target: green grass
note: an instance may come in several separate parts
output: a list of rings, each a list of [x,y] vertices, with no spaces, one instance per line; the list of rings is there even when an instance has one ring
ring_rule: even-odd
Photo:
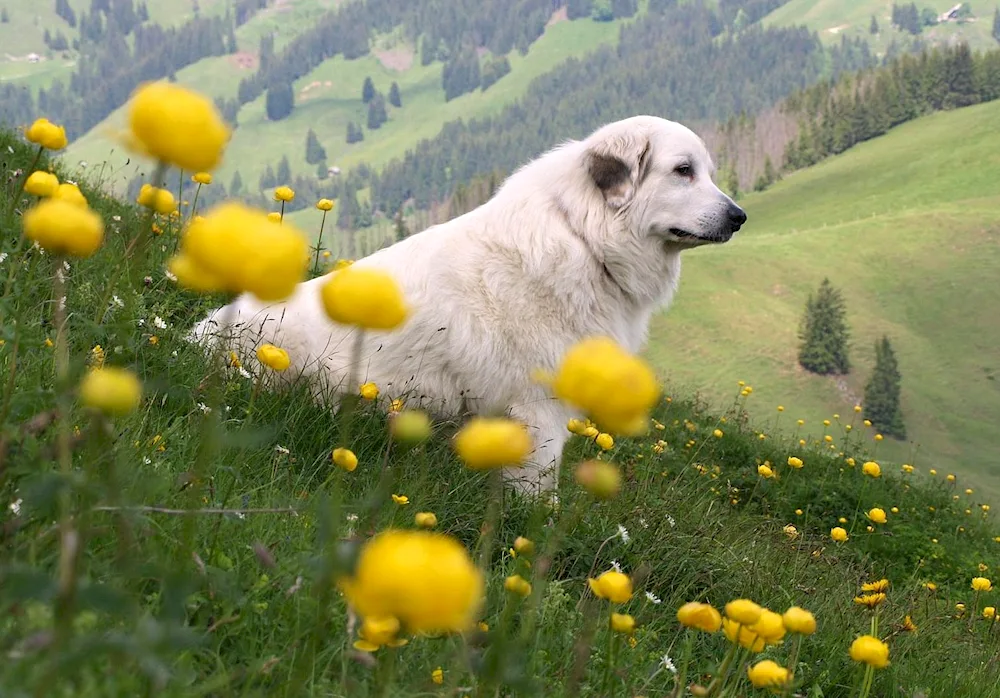
[[[20,216],[9,212],[12,188],[0,193],[0,278],[6,285],[0,300],[0,419],[4,557],[0,567],[0,691],[5,695],[450,696],[457,686],[472,686],[472,695],[494,695],[493,680],[505,683],[502,695],[668,696],[675,678],[659,664],[665,654],[682,667],[687,635],[675,620],[676,608],[694,598],[720,607],[733,598],[751,598],[778,611],[797,604],[815,613],[820,631],[803,642],[797,670],[802,695],[857,696],[861,670],[846,655],[851,640],[870,629],[870,615],[851,601],[862,581],[886,576],[892,584],[877,633],[891,645],[891,664],[876,675],[872,696],[999,696],[992,668],[999,628],[969,617],[999,592],[976,599],[968,587],[983,563],[994,577],[998,532],[991,513],[966,514],[962,485],[899,478],[889,465],[878,480],[862,476],[859,464],[875,454],[859,430],[836,445],[858,461],[854,468],[835,453],[797,445],[794,429],[782,437],[777,413],[748,421],[745,400],[710,410],[672,386],[647,437],[619,441],[605,457],[620,465],[625,483],[617,498],[597,503],[573,482],[573,463],[598,456],[595,445],[576,436],[565,459],[558,511],[511,497],[498,501],[491,476],[463,469],[450,452],[454,423],[436,423],[433,439],[413,452],[390,447],[384,415],[367,405],[346,421],[307,401],[303,386],[283,393],[255,387],[262,367],[216,368],[181,338],[194,319],[217,301],[178,290],[162,273],[177,232],[171,229],[130,262],[123,251],[144,222],[142,213],[83,184],[91,205],[109,224],[104,247],[88,260],[72,260],[66,275],[70,380],[55,386],[52,282],[62,262],[19,246]],[[332,577],[349,571],[357,548],[371,533],[391,527],[410,528],[416,511],[435,511],[439,527],[484,560],[488,599],[480,615],[490,630],[465,636],[414,637],[399,651],[381,649],[373,658],[353,652],[345,603],[332,589]],[[139,409],[110,423],[77,406],[74,388],[95,343],[104,347],[108,364],[130,367],[143,379],[145,395]],[[585,579],[618,563],[636,582],[634,598],[622,608],[640,623],[632,644],[606,631],[607,606],[588,594]],[[689,679],[702,682],[717,669],[728,645],[720,634],[693,634]],[[740,365],[712,382],[728,393],[735,376],[755,378],[751,348],[727,340]],[[0,149],[13,148],[0,177],[8,188],[9,170],[29,167],[34,152],[0,132]],[[538,595],[526,602],[503,592],[503,579],[514,572],[530,578]],[[330,449],[341,444],[355,449],[361,465],[351,474],[330,467]],[[79,567],[59,577],[59,562],[72,559],[59,528],[81,535]],[[796,393],[777,394],[760,380],[748,404],[762,398],[794,405]],[[898,507],[886,525],[868,533],[865,510]],[[705,346],[678,358],[671,371],[709,363]],[[514,557],[505,551],[519,534],[536,542],[535,555]],[[796,642],[789,638],[760,655],[786,664]],[[771,234],[791,240],[797,218],[781,220],[776,207]],[[827,534],[841,516],[852,538],[835,546]],[[69,435],[70,461],[56,463],[58,433]],[[709,254],[692,255],[688,278],[698,279]],[[51,427],[34,418],[63,403],[67,405]],[[767,461],[778,472],[776,481],[757,477],[757,464]],[[717,269],[736,282],[740,269],[716,258]],[[794,184],[792,178],[757,200],[763,204]],[[915,635],[899,630],[907,614],[920,627]],[[784,465],[791,454],[805,460],[801,471]],[[954,601],[967,603],[967,616],[955,618]],[[390,493],[408,495],[409,505],[394,505]],[[444,671],[444,687],[430,680],[437,667]],[[100,508],[155,506],[164,511]],[[749,265],[758,278],[771,266]]]
[[[840,36],[861,37],[868,41],[876,51],[883,52],[892,40],[908,39],[911,35],[893,28],[891,24],[891,4],[880,0],[791,0],[764,18],[764,25],[804,25],[819,33],[821,39],[828,43],[840,42]],[[994,48],[997,44],[991,36],[993,12],[1000,4],[995,0],[980,0],[971,4],[978,21],[963,24],[945,23],[924,29],[920,37],[932,43],[945,44],[955,40],[965,40],[974,50]],[[918,8],[929,7],[939,15],[957,4],[949,0],[917,2]],[[880,28],[879,34],[875,37],[869,33],[870,21],[873,14]]]
[[[872,368],[874,339],[886,332],[898,354],[903,379],[902,405],[911,444],[885,440],[878,446],[881,457],[958,474],[961,481],[994,497],[1000,492],[995,418],[1000,412],[1000,330],[995,311],[998,297],[1000,206],[1000,142],[991,136],[1000,114],[1000,102],[924,117],[807,170],[794,173],[768,191],[742,199],[750,224],[728,246],[702,249],[688,255],[677,301],[653,326],[649,356],[675,380],[692,389],[703,389],[712,400],[724,399],[739,379],[755,387],[751,401],[755,415],[769,415],[782,403],[791,418],[804,417],[813,438],[823,434],[819,421],[836,413],[847,420]],[[807,374],[796,365],[797,329],[806,298],[826,275],[844,292],[853,339],[851,356],[854,366],[840,388],[836,379]]]

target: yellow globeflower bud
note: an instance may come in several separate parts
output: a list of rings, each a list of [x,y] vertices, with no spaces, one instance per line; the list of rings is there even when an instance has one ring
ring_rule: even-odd
[[[25,138],[29,141],[50,150],[60,150],[66,147],[68,142],[64,127],[55,125],[46,118],[39,118],[28,127],[25,132]]]
[[[600,575],[595,579],[588,578],[588,584],[593,593],[599,598],[608,600],[614,603],[625,603],[631,599],[632,593],[632,583],[630,578],[623,573],[616,570],[608,570]]]
[[[343,447],[334,449],[332,453],[332,460],[337,466],[348,472],[353,472],[356,468],[358,464],[358,459],[352,450]]]
[[[816,620],[811,612],[796,606],[792,606],[783,615],[783,621],[786,629],[790,632],[803,635],[812,635],[816,630]]]
[[[419,443],[430,437],[432,431],[431,420],[427,414],[419,410],[397,410],[391,415],[390,428],[390,433],[395,440],[404,443]]]
[[[418,512],[415,516],[415,524],[422,528],[434,528],[437,524],[437,516],[432,512]]]
[[[747,673],[750,681],[756,688],[779,688],[785,686],[788,682],[790,677],[788,669],[779,665],[772,660],[764,660],[752,666],[748,667]]]
[[[677,613],[677,620],[687,627],[697,628],[709,632],[717,632],[721,626],[722,622],[721,616],[715,608],[708,604],[697,602],[689,602],[680,607]]]
[[[385,272],[370,268],[359,268],[354,264],[332,273],[321,289],[322,302],[328,316],[335,322],[367,329],[384,330],[394,329],[406,320],[408,313],[401,290],[393,278]]]
[[[597,499],[611,499],[617,495],[621,486],[621,475],[619,469],[614,465],[605,461],[597,460],[588,460],[578,464],[574,472],[575,481]]]
[[[288,186],[278,186],[274,193],[274,200],[282,202],[289,202],[293,200],[295,196],[295,192]]]
[[[261,363],[275,371],[280,372],[284,371],[290,367],[290,358],[287,352],[283,349],[270,344],[263,344],[257,349],[256,356]]]
[[[612,613],[610,620],[610,626],[613,631],[619,633],[629,635],[634,633],[636,625],[635,619],[630,615],[626,614]]]
[[[43,201],[28,210],[23,217],[23,225],[25,236],[38,244],[51,254],[84,258],[89,257],[100,247],[104,237],[104,225],[99,215],[90,210],[57,198],[51,198]]]
[[[525,426],[509,419],[502,418],[474,417],[455,435],[453,445],[456,452],[468,468],[475,470],[482,470],[502,467],[521,466],[531,451],[532,442]]]
[[[874,637],[869,635],[864,635],[854,640],[850,647],[849,654],[854,661],[867,664],[875,668],[879,669],[883,668],[889,664],[889,647],[885,643]]]
[[[327,212],[333,209],[334,203],[329,199],[323,199],[319,200],[316,205],[316,208],[322,211]]]
[[[88,407],[94,408],[109,415],[125,415],[136,409],[140,403],[142,392],[141,383],[134,373],[123,368],[106,367],[92,369],[85,375],[79,387],[79,395],[81,403]]]
[[[58,189],[59,183],[57,176],[48,172],[40,171],[34,171],[27,179],[24,187],[25,193],[42,198],[50,197],[54,195]]]

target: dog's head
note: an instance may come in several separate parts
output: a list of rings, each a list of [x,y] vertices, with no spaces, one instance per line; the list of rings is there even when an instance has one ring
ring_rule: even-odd
[[[678,123],[651,116],[639,116],[608,124],[586,139],[584,157],[590,180],[606,204],[633,234],[648,237],[678,247],[727,242],[747,220],[746,212],[713,183],[714,165],[702,140],[690,130]]]

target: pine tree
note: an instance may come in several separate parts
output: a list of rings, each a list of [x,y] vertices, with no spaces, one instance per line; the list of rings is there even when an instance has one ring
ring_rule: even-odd
[[[287,185],[291,183],[292,177],[289,161],[287,155],[284,155],[279,163],[276,174],[276,178],[277,186]]]
[[[992,28],[992,36],[996,41],[1000,42],[1000,6],[995,11],[993,19]]]
[[[371,76],[365,78],[362,90],[362,99],[363,103],[368,104],[375,97],[375,88]]]
[[[10,20],[7,8],[3,7],[4,8],[0,8],[0,23],[5,23],[3,24],[9,23]]]
[[[346,143],[351,144],[363,141],[364,137],[363,130],[359,125],[352,121],[348,123],[347,128]]]
[[[869,29],[870,35],[877,35],[879,32],[879,26],[877,21],[875,15],[872,14]]]
[[[388,100],[391,105],[397,108],[402,108],[401,97],[398,84],[394,81],[391,85],[388,95]]]
[[[407,237],[409,233],[403,217],[403,210],[401,206],[400,208],[396,213],[394,217],[394,226],[395,240],[400,241]]]
[[[871,376],[864,390],[864,405],[865,415],[881,433],[900,439],[906,439],[906,431],[900,406],[900,388],[901,376],[899,372],[897,359],[887,336],[883,336],[875,345],[875,365]]]
[[[824,278],[815,296],[809,296],[799,330],[800,345],[798,355],[799,364],[806,370],[820,375],[848,373],[850,366],[848,358],[848,345],[849,333],[845,318],[846,310],[840,291],[832,286],[828,278]]]
[[[266,110],[267,118],[272,121],[277,121],[285,118],[290,115],[294,107],[294,91],[291,83],[287,81],[280,81],[271,84],[267,90],[265,106]]]
[[[316,164],[327,159],[326,151],[320,143],[314,130],[310,128],[307,133],[306,142],[306,162],[310,164]]]
[[[243,187],[243,183],[242,178],[238,169],[233,175],[229,189],[231,194],[235,196],[239,195],[242,191]]]
[[[369,103],[367,122],[367,126],[369,130],[379,129],[381,125],[386,122],[388,118],[385,106],[385,101],[381,94],[377,93]]]

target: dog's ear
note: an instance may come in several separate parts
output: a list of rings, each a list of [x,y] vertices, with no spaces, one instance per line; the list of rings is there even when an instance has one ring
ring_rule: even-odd
[[[619,138],[606,141],[595,146],[588,151],[586,158],[588,173],[595,186],[599,189],[608,205],[616,209],[620,208],[630,201],[648,169],[650,144],[648,140]]]

